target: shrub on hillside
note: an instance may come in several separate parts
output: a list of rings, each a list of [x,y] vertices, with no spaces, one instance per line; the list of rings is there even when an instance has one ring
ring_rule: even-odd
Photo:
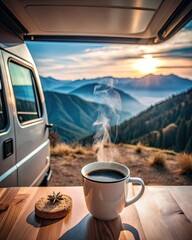
[[[53,131],[49,133],[49,136],[50,144],[53,148],[54,147],[56,146],[59,140],[59,135],[55,132]]]
[[[138,142],[135,148],[135,152],[139,154],[142,152],[143,146],[141,143],[142,142]]]
[[[164,154],[161,152],[156,152],[149,160],[149,165],[152,166],[158,166],[163,167],[165,166],[165,162],[166,158],[165,154]]]
[[[179,153],[181,154],[178,154],[176,158],[180,168],[180,174],[192,173],[192,154],[183,153]]]
[[[59,143],[61,144],[58,144],[53,147],[52,146],[50,152],[52,156],[59,156],[68,155],[73,152],[73,149],[68,145],[63,143]]]

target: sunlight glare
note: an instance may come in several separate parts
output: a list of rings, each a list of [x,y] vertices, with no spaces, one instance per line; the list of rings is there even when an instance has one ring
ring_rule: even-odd
[[[156,69],[159,65],[159,61],[156,59],[151,56],[153,55],[144,55],[143,58],[138,60],[135,67],[136,67],[137,70],[141,72],[146,74],[149,73],[153,73],[157,70]]]

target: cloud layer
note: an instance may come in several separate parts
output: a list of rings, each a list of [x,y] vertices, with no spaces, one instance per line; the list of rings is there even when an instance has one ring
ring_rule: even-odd
[[[44,44],[42,49],[40,44],[32,45],[34,43],[28,43],[29,48],[34,58],[39,71],[40,75],[45,76],[51,76],[58,79],[69,80],[87,78],[92,78],[111,75],[117,77],[140,77],[145,74],[137,68],[140,59],[147,55],[151,55],[154,59],[158,60],[158,65],[153,73],[160,74],[169,74],[173,73],[192,79],[192,65],[191,61],[192,51],[192,25],[191,23],[171,39],[164,43],[157,45],[129,45],[107,44],[95,44],[65,43],[58,43],[56,46],[50,43]]]

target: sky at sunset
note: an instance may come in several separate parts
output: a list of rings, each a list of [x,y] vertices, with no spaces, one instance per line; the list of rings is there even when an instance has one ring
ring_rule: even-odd
[[[175,74],[192,80],[192,20],[187,25],[187,26],[166,42],[156,45],[142,45],[110,44],[76,43],[30,42],[27,43],[29,49],[35,61],[40,75],[46,77],[50,76],[57,79],[64,80],[73,80],[85,78],[93,78],[106,76],[121,77],[141,77],[150,73],[167,75],[168,74]]]

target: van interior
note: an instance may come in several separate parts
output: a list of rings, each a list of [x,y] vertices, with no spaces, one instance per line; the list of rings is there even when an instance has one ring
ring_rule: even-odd
[[[40,185],[46,174],[50,179],[50,166],[48,132],[52,125],[48,121],[46,114],[45,102],[37,70],[29,51],[26,46],[25,42],[62,42],[95,43],[152,45],[162,44],[171,38],[192,19],[192,0],[137,0],[133,1],[121,0],[117,1],[111,0],[41,0],[0,0],[0,50],[2,50],[0,57],[0,63],[3,61],[0,78],[0,158],[0,182],[6,181],[1,186],[21,186]],[[25,96],[22,100],[20,97],[19,86],[28,85],[24,90]],[[11,93],[11,97],[7,97],[6,102],[4,100],[3,86],[7,92]],[[15,126],[11,129],[5,129],[8,122]],[[6,112],[13,115],[13,119],[7,120],[7,116]],[[7,108],[8,103],[15,104],[11,110]],[[3,83],[2,77],[8,78],[9,82]],[[34,139],[29,139],[28,134],[30,132]],[[24,132],[25,138],[22,137],[21,131]],[[46,149],[46,153],[41,152],[42,149]],[[23,76],[22,83],[20,78],[21,74]],[[19,153],[20,148],[24,149]],[[11,180],[7,180],[9,175]]]
[[[12,31],[23,41],[76,41],[128,43],[155,44],[160,43],[168,39],[172,36],[188,22],[191,18],[191,12],[192,4],[190,0],[155,0],[143,0],[129,1],[123,0],[119,1],[105,0],[100,0],[96,1],[92,0],[57,0],[53,1],[49,0],[41,0],[37,1],[33,0],[0,0],[1,22]]]

